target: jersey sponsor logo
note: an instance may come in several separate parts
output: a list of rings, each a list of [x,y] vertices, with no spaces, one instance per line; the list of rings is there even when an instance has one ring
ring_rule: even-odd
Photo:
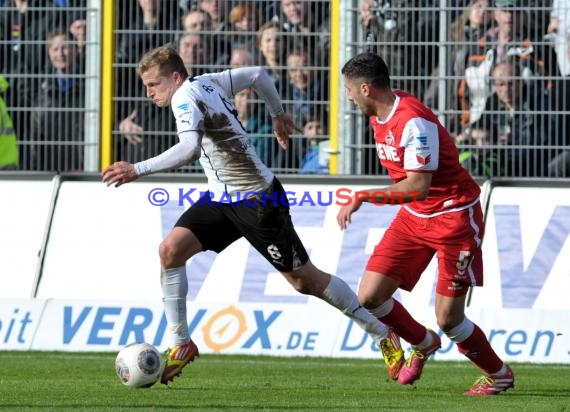
[[[180,119],[180,123],[187,123],[185,124],[191,125],[191,112],[187,111],[187,112],[182,113],[179,118]]]
[[[184,103],[180,105],[177,108],[181,110],[187,111],[189,108],[189,103]]]
[[[277,246],[273,244],[272,244],[267,247],[267,251],[271,258],[273,262],[282,266],[284,265],[284,260]]]
[[[426,146],[427,144],[428,137],[426,136],[417,136],[416,139],[422,144],[420,145]]]
[[[423,156],[419,154],[416,154],[416,160],[417,160],[419,164],[424,165],[430,164],[429,163],[431,159],[431,154],[426,155],[428,156]]]
[[[397,149],[396,147],[387,145],[388,144],[377,143],[376,146],[378,154],[378,157],[382,160],[388,160],[396,162],[401,160],[398,154]]]

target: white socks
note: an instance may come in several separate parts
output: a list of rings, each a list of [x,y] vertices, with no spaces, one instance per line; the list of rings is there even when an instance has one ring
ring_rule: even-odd
[[[186,305],[186,298],[188,290],[188,284],[185,265],[180,267],[163,270],[161,274],[161,283],[164,307],[169,332],[171,336],[171,346],[187,343],[190,339],[188,328]],[[377,344],[387,336],[388,331],[386,327],[360,304],[356,295],[344,281],[338,277],[332,275],[329,283],[320,298],[338,309],[355,322],[372,337]]]
[[[171,346],[174,346],[186,343],[190,340],[186,311],[186,300],[188,289],[188,284],[185,265],[180,267],[163,270],[161,274],[161,283],[164,307],[168,328],[171,338]]]
[[[369,311],[373,316],[377,318],[381,318],[388,315],[392,310],[394,306],[394,302],[393,298],[388,298],[384,303],[377,307],[373,309],[369,309]]]
[[[475,326],[469,319],[465,317],[463,321],[458,325],[446,332],[445,333],[450,340],[456,343],[460,343],[466,340],[473,332]]]
[[[361,306],[356,295],[344,281],[338,277],[331,275],[330,282],[322,294],[321,299],[325,301],[338,309],[355,322],[371,336],[377,344],[387,336],[388,330],[382,323],[368,312],[365,308]]]

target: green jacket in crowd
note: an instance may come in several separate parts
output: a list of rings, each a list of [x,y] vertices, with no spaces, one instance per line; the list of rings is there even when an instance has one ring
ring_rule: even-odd
[[[16,136],[12,121],[7,110],[5,103],[1,96],[9,87],[8,81],[2,76],[0,76],[0,169],[6,168],[17,168],[19,164],[19,159],[18,150],[16,142]]]

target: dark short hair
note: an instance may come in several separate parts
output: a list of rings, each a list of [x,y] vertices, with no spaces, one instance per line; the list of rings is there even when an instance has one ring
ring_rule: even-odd
[[[341,73],[347,77],[353,79],[360,78],[373,85],[382,88],[390,88],[390,80],[388,68],[383,59],[377,54],[366,52],[357,55],[350,59],[342,68]]]
[[[175,72],[180,73],[184,78],[189,74],[180,56],[173,45],[169,43],[151,50],[144,54],[140,60],[137,70],[140,76],[153,67],[157,67],[159,72],[163,76],[167,76]]]

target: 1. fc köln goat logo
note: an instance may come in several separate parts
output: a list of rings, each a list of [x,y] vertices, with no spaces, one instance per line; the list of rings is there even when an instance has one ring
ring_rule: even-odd
[[[418,154],[416,154],[416,158],[419,164],[420,163],[422,165],[426,165],[430,162],[431,158],[431,154],[429,154],[426,156],[422,156]]]
[[[385,140],[385,144],[392,146],[394,144],[395,140],[394,136],[390,129],[388,136],[386,136]]]

